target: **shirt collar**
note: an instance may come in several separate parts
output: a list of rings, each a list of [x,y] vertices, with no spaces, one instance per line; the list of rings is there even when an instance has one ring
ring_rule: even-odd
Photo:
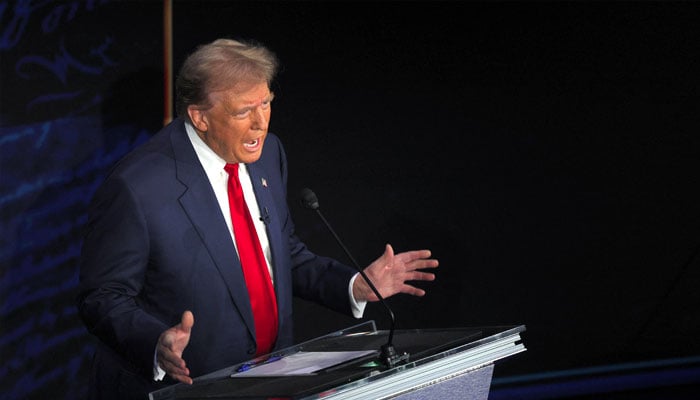
[[[224,166],[226,165],[226,161],[216,154],[201,138],[196,132],[192,124],[188,120],[185,123],[185,128],[188,136],[200,161],[200,162],[207,171],[214,171],[218,172],[223,170]]]

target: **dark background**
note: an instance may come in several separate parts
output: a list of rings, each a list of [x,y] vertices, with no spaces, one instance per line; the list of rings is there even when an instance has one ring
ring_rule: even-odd
[[[693,367],[699,360],[699,312],[700,180],[699,95],[700,6],[691,2],[229,2],[175,0],[173,6],[173,47],[175,68],[196,45],[222,36],[260,40],[278,54],[280,61],[271,128],[285,143],[291,169],[289,192],[298,232],[312,249],[348,261],[315,214],[298,206],[297,191],[308,186],[318,194],[323,212],[360,264],[366,265],[380,255],[386,242],[399,251],[428,247],[441,262],[435,282],[419,284],[429,292],[424,298],[397,296],[389,299],[400,329],[524,324],[527,351],[496,365],[495,383],[605,368],[622,372],[626,367],[669,362]],[[45,2],[22,8],[23,1],[0,3],[0,107],[0,165],[2,232],[0,297],[0,398],[82,397],[94,339],[83,328],[72,306],[85,205],[111,163],[157,130],[163,122],[162,1]],[[297,339],[305,340],[358,322],[299,300],[296,304]],[[379,304],[370,304],[365,316],[387,329],[388,318]]]

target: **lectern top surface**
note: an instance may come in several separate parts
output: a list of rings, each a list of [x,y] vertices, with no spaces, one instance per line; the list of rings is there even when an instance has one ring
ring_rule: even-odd
[[[511,354],[524,350],[518,334],[526,329],[523,325],[436,329],[421,329],[397,330],[391,336],[387,330],[377,330],[372,321],[335,332],[247,362],[239,364],[196,378],[192,385],[177,384],[150,394],[151,400],[188,399],[234,399],[238,400],[279,399],[321,399],[331,392],[350,388],[354,386],[371,383],[397,375],[410,373],[439,365],[448,373],[453,374],[465,369],[487,364]],[[308,373],[266,376],[239,374],[242,367],[266,364],[271,361],[278,362],[286,357],[297,359],[300,355],[317,354],[326,359],[330,352],[358,355],[312,370]],[[378,356],[380,348],[387,343],[389,336],[396,350],[405,355],[405,362],[394,366],[386,366]]]

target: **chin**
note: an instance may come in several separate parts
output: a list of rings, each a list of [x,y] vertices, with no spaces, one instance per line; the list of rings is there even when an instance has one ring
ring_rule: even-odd
[[[245,155],[247,156],[241,159],[243,163],[248,164],[254,163],[255,162],[259,160],[261,156],[261,152],[256,153],[258,154],[252,155]]]

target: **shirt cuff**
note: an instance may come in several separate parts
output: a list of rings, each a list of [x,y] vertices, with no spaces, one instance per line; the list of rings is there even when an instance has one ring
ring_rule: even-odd
[[[164,370],[158,365],[157,358],[157,348],[154,354],[153,373],[153,380],[156,381],[162,381],[166,374]]]
[[[358,302],[354,297],[353,292],[353,286],[355,279],[360,275],[357,273],[351,278],[348,290],[349,294],[351,309],[352,313],[355,318],[359,319],[363,317],[364,312],[367,302],[363,301]]]

